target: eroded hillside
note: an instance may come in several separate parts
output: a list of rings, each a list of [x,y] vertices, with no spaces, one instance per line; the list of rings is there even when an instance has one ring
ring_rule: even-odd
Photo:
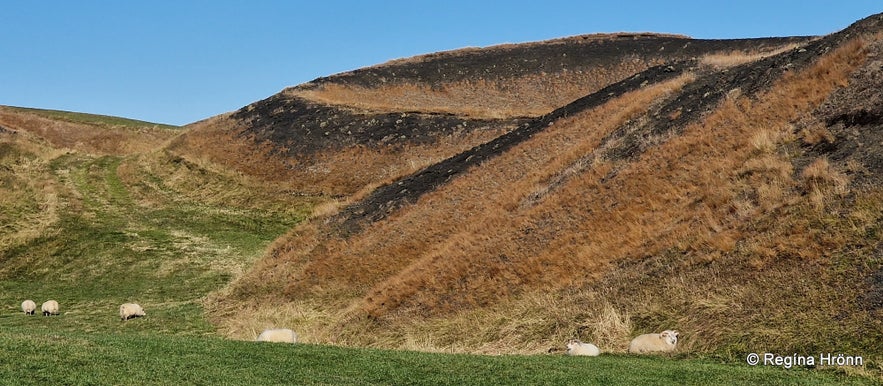
[[[637,333],[672,328],[682,331],[682,351],[732,355],[769,350],[808,352],[858,350],[878,357],[883,354],[880,233],[883,210],[880,95],[883,16],[877,14],[833,35],[816,38],[704,41],[668,36],[638,36],[532,45],[547,50],[589,46],[628,42],[613,59],[562,61],[549,73],[532,68],[483,78],[477,74],[518,57],[518,46],[489,50],[487,60],[480,50],[419,58],[332,77],[289,90],[219,119],[232,143],[261,143],[261,156],[290,170],[324,167],[333,183],[318,186],[345,196],[348,201],[339,211],[330,204],[278,241],[253,270],[211,299],[215,319],[230,336],[241,337],[256,325],[283,324],[297,328],[307,341],[420,349],[489,352],[541,352],[575,335],[617,352]],[[519,81],[549,75],[566,78],[567,94],[543,93],[543,87],[521,87]],[[542,95],[542,107],[519,105],[489,97],[486,107],[475,101],[477,91],[516,100]],[[465,74],[449,83],[422,73],[447,66]],[[403,126],[390,114],[424,114],[416,129]],[[487,109],[473,115],[444,98]],[[431,149],[432,159],[401,166]],[[573,75],[577,73],[592,73],[592,82]],[[182,141],[176,151],[196,149]],[[619,67],[626,60],[637,61],[635,67]]]
[[[769,55],[813,39],[808,37],[731,40],[699,40],[678,36],[647,34],[623,34],[615,35],[590,35],[544,42],[461,50],[407,59],[319,79],[284,91],[234,112],[191,125],[191,130],[175,143],[172,151],[191,159],[197,158],[231,167],[242,173],[285,184],[304,193],[342,197],[362,196],[380,184],[391,182],[493,139],[573,101],[656,65],[701,58],[722,66]]]

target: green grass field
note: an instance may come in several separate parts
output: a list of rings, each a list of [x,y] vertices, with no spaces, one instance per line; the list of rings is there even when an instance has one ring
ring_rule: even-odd
[[[0,335],[0,381],[12,384],[218,384],[387,385],[670,385],[814,385],[837,384],[872,385],[874,380],[846,376],[829,371],[752,367],[742,364],[723,364],[699,360],[679,360],[663,357],[646,357],[609,355],[593,358],[556,355],[534,356],[483,356],[344,348],[313,345],[294,345],[223,340],[215,337],[174,336],[155,333],[97,333],[53,332],[73,316],[47,317],[6,314],[0,321],[4,325],[11,319],[28,319],[25,323],[15,321],[19,326]],[[134,319],[125,324],[151,323],[148,318]]]
[[[170,334],[210,334],[214,331],[202,313],[202,302],[209,293],[220,289],[256,259],[270,242],[303,219],[308,208],[304,203],[264,200],[259,204],[241,204],[252,196],[248,189],[223,176],[180,163],[135,157],[64,155],[21,172],[14,166],[23,159],[39,164],[39,159],[27,154],[5,158],[13,172],[6,185],[21,196],[3,206],[10,218],[34,218],[33,222],[21,221],[0,234],[0,313],[16,313],[23,299],[31,299],[40,304],[49,298],[59,301],[66,322],[55,326],[57,332],[121,332],[133,329]],[[118,305],[125,302],[137,302],[143,305],[151,317],[138,324],[122,325],[116,317]],[[33,237],[11,237],[30,227],[38,228]],[[202,192],[190,192],[185,183],[204,187]],[[54,215],[40,218],[52,201]],[[19,320],[11,319],[2,324],[13,328]],[[35,180],[45,181],[41,185],[30,182]]]

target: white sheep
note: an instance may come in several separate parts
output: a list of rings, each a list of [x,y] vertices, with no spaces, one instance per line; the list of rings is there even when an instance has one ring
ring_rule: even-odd
[[[119,313],[121,321],[125,321],[131,318],[144,316],[147,314],[140,305],[135,303],[125,303],[119,306]]]
[[[255,341],[264,342],[294,343],[296,343],[297,338],[297,334],[293,330],[289,329],[267,329],[260,334]]]
[[[41,309],[43,316],[55,315],[59,315],[59,305],[57,301],[53,300],[48,300],[42,304]]]
[[[582,356],[599,356],[601,352],[599,348],[595,345],[591,343],[584,343],[576,339],[572,339],[566,343],[567,348],[566,353],[567,355]]]
[[[628,351],[631,353],[636,353],[669,352],[674,351],[676,348],[679,332],[672,330],[666,330],[661,333],[655,333],[639,335],[631,341]]]
[[[21,305],[22,311],[27,315],[34,315],[36,307],[36,305],[34,301],[30,300],[26,300],[21,303]]]

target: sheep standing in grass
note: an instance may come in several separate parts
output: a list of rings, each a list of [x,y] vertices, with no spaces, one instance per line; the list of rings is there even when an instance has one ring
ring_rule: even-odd
[[[36,305],[34,301],[30,300],[26,300],[22,302],[21,307],[23,312],[27,315],[34,315],[35,313]]]
[[[55,315],[59,315],[59,305],[57,301],[53,300],[48,300],[42,304],[41,309],[43,316]]]
[[[263,342],[295,343],[296,343],[297,337],[296,333],[290,329],[269,329],[264,331],[257,337],[256,341]]]
[[[119,314],[121,321],[125,321],[131,318],[137,317],[141,317],[147,314],[139,304],[131,303],[123,303],[119,308]]]
[[[630,344],[628,351],[631,353],[636,353],[640,354],[644,353],[663,352],[670,352],[675,350],[676,348],[679,332],[672,330],[666,330],[661,333],[643,334],[633,339]]]
[[[591,343],[584,343],[577,339],[573,339],[568,341],[566,346],[567,346],[566,354],[576,356],[600,356],[600,349],[595,345]]]

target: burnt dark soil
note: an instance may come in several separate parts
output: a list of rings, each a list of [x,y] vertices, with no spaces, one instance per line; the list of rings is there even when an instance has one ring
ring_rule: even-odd
[[[658,145],[667,138],[680,133],[690,123],[694,122],[709,110],[719,105],[726,95],[735,91],[750,97],[769,88],[778,79],[786,73],[800,70],[810,65],[819,57],[849,39],[853,34],[851,28],[806,44],[800,48],[791,50],[753,62],[721,70],[707,69],[699,72],[697,79],[683,88],[674,99],[662,105],[655,111],[650,113],[649,120],[624,126],[614,132],[602,141],[601,148],[606,148],[605,157],[611,160],[632,160],[642,153],[649,147]],[[615,142],[614,146],[608,145]]]
[[[701,40],[682,37],[647,34],[620,34],[615,37],[600,38],[590,35],[543,42],[454,51],[427,55],[414,59],[362,69],[321,78],[295,87],[301,89],[309,89],[325,83],[337,83],[373,87],[391,83],[426,82],[432,87],[440,87],[448,82],[485,80],[495,82],[505,88],[506,82],[514,77],[565,72],[590,72],[631,61],[644,64],[636,67],[648,67],[653,63],[667,63],[688,60],[713,52],[754,52],[770,50],[789,44],[810,41],[811,37],[765,38],[725,40]],[[329,149],[337,149],[355,145],[374,146],[430,143],[440,136],[485,128],[496,129],[510,127],[526,121],[522,119],[493,120],[464,118],[453,115],[415,112],[377,113],[315,103],[280,93],[236,111],[231,117],[241,123],[241,135],[259,143],[268,142],[295,158],[307,156]]]
[[[766,89],[787,72],[800,70],[812,64],[816,59],[859,33],[879,30],[883,16],[878,15],[856,23],[842,31],[808,43],[800,48],[791,50],[754,62],[723,70],[703,69],[696,81],[689,84],[672,100],[664,104],[656,111],[650,113],[650,119],[622,127],[603,140],[601,147],[607,149],[605,155],[609,159],[626,162],[633,160],[651,146],[655,146],[680,133],[686,125],[699,119],[703,114],[717,106],[728,93],[736,89],[744,95],[752,96]],[[502,153],[546,128],[553,121],[596,106],[644,85],[670,79],[688,69],[696,70],[696,62],[681,62],[651,68],[626,80],[613,84],[542,117],[532,121],[496,139],[449,158],[390,184],[380,187],[362,201],[345,208],[335,219],[343,235],[359,231],[364,224],[382,219],[405,204],[416,201],[422,195],[437,188],[470,167]],[[876,121],[877,114],[863,113],[856,122]],[[875,155],[865,154],[875,164],[880,156],[878,150]],[[872,136],[880,135],[877,130],[867,132]]]
[[[619,65],[628,59],[645,63],[665,63],[688,60],[713,52],[729,52],[738,51],[751,52],[771,50],[784,45],[807,42],[812,37],[797,37],[718,40],[691,39],[686,37],[646,34],[621,34],[610,38],[600,38],[588,35],[543,42],[443,52],[320,78],[298,87],[303,88],[315,87],[325,83],[337,83],[369,87],[398,82],[404,83],[421,82],[437,87],[449,82],[483,80],[505,82],[509,79],[522,76],[566,72],[590,72]]]
[[[405,204],[416,201],[422,195],[435,189],[471,167],[503,153],[514,146],[527,140],[537,133],[542,131],[555,121],[594,107],[651,83],[655,83],[671,79],[681,74],[690,67],[688,63],[673,63],[675,64],[654,67],[623,81],[616,83],[554,111],[540,118],[531,121],[493,140],[470,149],[417,172],[398,181],[378,188],[363,200],[344,209],[337,217],[342,233],[349,234],[358,231],[364,223],[378,221]]]
[[[432,143],[440,137],[478,130],[497,129],[518,125],[519,119],[496,120],[470,119],[447,114],[428,114],[416,112],[390,113],[373,113],[314,103],[297,97],[276,94],[270,98],[254,103],[235,112],[231,117],[241,122],[244,128],[240,134],[259,143],[269,142],[279,149],[285,149],[286,155],[293,158],[309,156],[318,152],[359,145],[372,147],[383,146],[399,146]]]
[[[755,52],[772,50],[787,44],[807,42],[812,37],[765,38],[729,40],[700,40],[683,37],[649,34],[620,34],[606,37],[591,35],[542,42],[499,46],[483,49],[470,49],[432,54],[321,78],[295,88],[308,89],[328,82],[373,87],[394,83],[426,82],[432,87],[441,87],[447,82],[484,80],[494,82],[504,90],[509,79],[526,75],[543,76],[563,72],[592,72],[629,62],[637,71],[649,67],[654,63],[667,63],[690,59],[712,52]],[[430,144],[442,137],[486,129],[506,132],[528,121],[518,118],[501,120],[487,119],[473,119],[447,114],[435,114],[416,111],[403,111],[379,113],[316,103],[283,92],[245,107],[233,113],[231,118],[238,122],[240,136],[256,143],[269,144],[279,153],[291,159],[303,160],[323,151],[358,146],[373,148]]]
[[[836,91],[813,113],[815,123],[824,126],[830,134],[831,138],[817,143],[806,143],[802,150],[804,154],[800,161],[807,164],[813,159],[823,156],[843,168],[849,160],[859,161],[863,168],[850,171],[853,182],[856,186],[878,185],[883,183],[883,151],[879,148],[883,142],[883,95],[879,94],[883,87],[883,49],[878,45],[871,45],[868,49],[869,62],[853,74],[847,86]]]

